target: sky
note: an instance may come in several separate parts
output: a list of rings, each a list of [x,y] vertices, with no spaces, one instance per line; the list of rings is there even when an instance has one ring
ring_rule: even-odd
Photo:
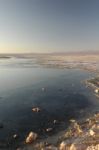
[[[36,53],[58,52],[91,51],[98,51],[99,49],[99,0],[0,0],[0,53],[11,53],[38,52]]]

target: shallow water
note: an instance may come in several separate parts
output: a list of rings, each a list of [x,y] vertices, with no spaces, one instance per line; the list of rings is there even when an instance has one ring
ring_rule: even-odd
[[[16,67],[17,65],[10,66],[4,65],[0,69],[0,121],[4,126],[0,131],[0,140],[3,144],[5,141],[9,145],[16,145],[16,148],[20,141],[24,140],[28,132],[31,131],[37,132],[42,138],[50,135],[46,133],[45,129],[51,127],[55,130],[50,134],[54,134],[56,132],[69,125],[69,119],[73,118],[77,119],[82,118],[86,115],[93,109],[98,110],[99,106],[97,98],[93,94],[91,89],[85,87],[83,81],[88,78],[94,76],[94,74],[88,72],[75,69],[76,70],[70,69],[56,69],[28,67],[24,67],[20,66]],[[32,113],[32,108],[36,106],[41,108],[41,112],[37,113]],[[18,134],[19,136],[17,143],[12,139],[13,134]],[[58,124],[53,124],[53,119],[58,120]],[[46,88],[42,91],[42,87]]]

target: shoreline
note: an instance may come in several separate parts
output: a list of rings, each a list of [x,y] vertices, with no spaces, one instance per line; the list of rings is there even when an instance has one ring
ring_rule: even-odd
[[[96,77],[89,79],[88,78],[85,82],[85,84],[94,89],[94,92],[95,96],[99,97],[99,84],[98,86],[99,81],[96,81],[96,78],[99,78],[99,76],[97,77],[96,75]],[[93,84],[93,82],[94,82],[94,83]]]
[[[71,120],[71,124],[66,130],[60,131],[57,134],[53,135],[52,136],[45,139],[40,140],[33,144],[28,146],[29,145],[25,145],[25,147],[21,149],[24,150],[27,148],[27,150],[33,150],[31,149],[40,150],[42,147],[42,150],[62,150],[66,150],[66,148],[71,148],[71,146],[73,146],[78,150],[80,150],[77,148],[81,148],[81,150],[87,150],[89,148],[93,148],[91,147],[97,148],[94,150],[98,150],[99,146],[99,111],[97,112],[95,114],[95,112],[86,117],[85,117],[81,120]],[[85,82],[85,84],[95,89],[98,88],[97,86],[88,81],[88,78]],[[77,131],[73,131],[75,127],[74,128],[75,123],[77,125],[76,130]],[[73,134],[73,132],[79,132],[74,134],[77,134],[76,137]],[[98,95],[94,95],[97,96],[99,97]],[[93,132],[96,131],[97,129],[97,132]],[[85,135],[85,140],[84,138]],[[93,79],[95,79],[94,77]],[[83,129],[84,127],[84,131]],[[47,146],[46,144],[47,142]],[[62,149],[61,148],[62,146]]]
[[[76,148],[76,149],[80,147],[81,148],[82,148],[81,150],[87,150],[88,147],[96,146],[98,145],[99,147],[99,112],[96,113],[92,115],[92,116],[85,119],[81,122],[79,122],[75,120],[70,120],[71,124],[70,125],[67,129],[67,130],[62,131],[51,137],[51,142],[50,139],[40,140],[35,141],[33,144],[28,145],[24,145],[20,150],[26,150],[24,149],[31,150],[62,150],[66,150],[66,148],[70,148],[73,144]],[[97,148],[96,150],[98,150]]]

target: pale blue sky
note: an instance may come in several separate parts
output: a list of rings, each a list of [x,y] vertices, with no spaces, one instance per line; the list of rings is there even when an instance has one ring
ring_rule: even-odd
[[[99,50],[99,0],[0,0],[0,51],[1,53],[6,52],[42,52],[57,52],[78,51]]]

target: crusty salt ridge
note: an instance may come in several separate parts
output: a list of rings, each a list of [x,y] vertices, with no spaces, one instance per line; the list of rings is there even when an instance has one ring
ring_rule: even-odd
[[[26,143],[29,144],[33,142],[37,139],[38,135],[36,133],[32,132],[30,132],[26,139]]]

